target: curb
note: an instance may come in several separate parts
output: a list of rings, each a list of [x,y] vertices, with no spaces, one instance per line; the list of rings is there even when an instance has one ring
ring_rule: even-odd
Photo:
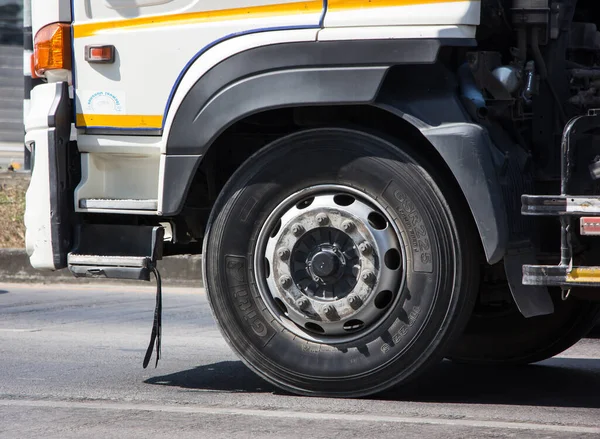
[[[36,270],[32,268],[25,250],[21,249],[0,249],[0,283],[39,283],[43,284],[58,283],[64,284],[91,283],[111,283],[140,285],[141,281],[127,281],[112,279],[98,279],[76,278],[66,269],[53,272]],[[201,255],[179,255],[166,257],[157,264],[164,284],[168,286],[200,287],[203,285]]]
[[[9,172],[4,169],[0,169],[0,187],[5,186],[19,186],[25,189],[28,187],[30,181],[31,175],[28,171],[20,172],[22,171],[15,172],[13,171]]]

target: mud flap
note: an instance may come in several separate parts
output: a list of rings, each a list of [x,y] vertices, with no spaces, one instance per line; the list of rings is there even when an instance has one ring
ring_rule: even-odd
[[[522,282],[523,265],[538,263],[533,247],[526,246],[521,248],[510,248],[507,252],[504,258],[504,265],[507,278],[513,299],[522,315],[527,318],[544,315],[548,315],[554,313],[554,304],[546,286],[539,285],[535,286],[525,285]]]
[[[25,142],[32,147],[33,165],[31,181],[27,192],[25,220],[26,229],[26,247],[32,266],[37,269],[58,270],[67,266],[67,255],[72,243],[71,220],[73,208],[69,191],[68,158],[72,111],[67,82],[38,85],[32,92],[32,109],[27,119]]]

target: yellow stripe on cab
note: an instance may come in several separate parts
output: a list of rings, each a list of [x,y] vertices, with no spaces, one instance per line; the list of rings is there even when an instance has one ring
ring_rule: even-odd
[[[317,13],[323,11],[323,0],[318,0],[248,7],[195,12],[157,16],[153,16],[111,21],[103,21],[80,24],[75,23],[73,30],[74,38],[80,38],[89,37],[105,31],[153,28],[161,26],[167,26],[208,22],[268,17],[282,15],[288,15],[312,13]]]
[[[353,9],[372,8],[397,7],[406,6],[410,6],[432,4],[441,4],[462,2],[469,1],[469,0],[328,0],[328,11],[337,11]],[[470,0],[472,1],[481,1],[479,0]]]
[[[163,116],[147,115],[111,115],[89,114],[77,114],[76,119],[77,127],[99,127],[122,128],[155,129],[162,129]]]

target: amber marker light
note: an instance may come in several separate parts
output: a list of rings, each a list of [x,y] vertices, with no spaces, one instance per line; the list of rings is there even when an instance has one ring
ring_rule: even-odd
[[[91,63],[113,63],[115,58],[115,47],[111,45],[99,46],[95,45],[85,46],[85,60]]]
[[[36,35],[34,41],[34,68],[32,73],[39,77],[44,76],[45,72],[49,70],[71,70],[71,25],[64,23],[54,23],[41,28]]]

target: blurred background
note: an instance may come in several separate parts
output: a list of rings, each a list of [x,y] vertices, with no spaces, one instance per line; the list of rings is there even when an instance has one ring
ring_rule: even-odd
[[[5,171],[10,167],[19,168],[23,166],[23,98],[24,94],[23,57],[23,0],[0,0],[0,172]]]
[[[23,22],[24,10],[28,0],[0,0],[0,223],[4,225],[0,230],[0,248],[13,248],[22,249],[24,245],[24,234],[23,217],[25,205],[25,193],[29,180],[29,173],[26,169],[24,155],[24,148],[23,105],[25,90],[23,43],[24,39],[24,27],[30,24]]]

